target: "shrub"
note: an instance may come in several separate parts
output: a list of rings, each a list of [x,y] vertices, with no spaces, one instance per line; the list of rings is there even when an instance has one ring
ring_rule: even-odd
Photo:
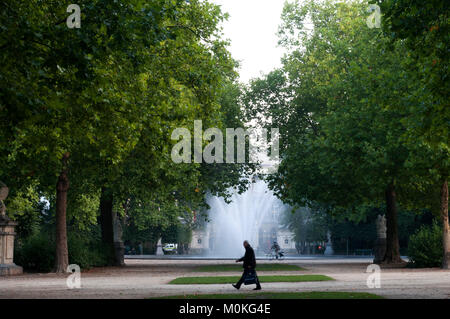
[[[29,271],[44,272],[49,272],[53,269],[55,261],[55,242],[54,237],[48,232],[43,231],[16,244],[15,255],[15,262],[19,265],[23,266],[25,270]],[[111,252],[103,246],[100,239],[95,234],[95,232],[86,232],[78,233],[71,230],[68,234],[68,242],[69,264],[78,264],[82,270],[96,266],[107,266],[111,256]]]
[[[54,266],[55,258],[55,242],[47,232],[42,232],[27,238],[27,239],[22,242],[18,242],[15,247],[15,263],[22,266],[26,271],[50,272]]]
[[[415,234],[410,237],[408,248],[408,254],[410,261],[410,266],[419,268],[430,267],[439,267],[442,263],[443,253],[442,230],[437,221],[434,221],[432,225],[423,225]]]
[[[97,266],[107,266],[110,259],[110,250],[105,247],[104,246],[99,239],[93,238],[84,234],[69,233],[68,238],[69,262],[71,264],[75,264],[79,265],[81,269],[86,269]]]

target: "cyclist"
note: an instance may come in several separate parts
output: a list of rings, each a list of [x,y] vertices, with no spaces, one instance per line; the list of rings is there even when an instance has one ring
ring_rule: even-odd
[[[272,246],[271,249],[275,252],[275,256],[277,260],[278,258],[283,256],[281,252],[280,253],[281,248],[280,247],[277,243],[278,242],[274,241]]]

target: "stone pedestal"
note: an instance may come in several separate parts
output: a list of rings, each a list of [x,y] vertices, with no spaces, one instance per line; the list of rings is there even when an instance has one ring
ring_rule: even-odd
[[[384,258],[386,250],[386,238],[377,238],[375,243],[374,252],[374,259],[373,263],[376,264],[378,264],[382,262]]]
[[[14,240],[15,234],[14,230],[17,225],[17,222],[12,221],[5,217],[0,215],[0,275],[15,275],[24,273],[22,267],[15,265],[13,261],[14,249]]]

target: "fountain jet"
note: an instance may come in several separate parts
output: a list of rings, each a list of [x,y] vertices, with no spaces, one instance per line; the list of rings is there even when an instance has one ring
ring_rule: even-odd
[[[245,193],[239,194],[236,191],[231,198],[231,203],[226,203],[222,197],[213,197],[209,198],[208,203],[210,205],[209,216],[210,222],[207,227],[210,235],[210,254],[216,257],[239,257],[243,252],[242,242],[247,239],[257,252],[261,253],[260,241],[261,231],[261,226],[265,223],[276,224],[275,229],[278,229],[277,207],[284,206],[262,180],[256,180]]]

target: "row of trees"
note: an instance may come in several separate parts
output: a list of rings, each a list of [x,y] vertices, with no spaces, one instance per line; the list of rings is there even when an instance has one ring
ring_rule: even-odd
[[[251,82],[245,93],[248,119],[256,117],[266,127],[279,127],[281,136],[280,153],[281,161],[278,172],[268,177],[270,185],[282,200],[293,205],[305,206],[318,205],[332,214],[345,215],[354,220],[363,219],[369,207],[386,206],[387,230],[387,247],[383,263],[402,263],[399,250],[397,207],[399,203],[406,209],[416,210],[428,208],[442,217],[444,250],[443,267],[449,268],[450,256],[448,212],[449,138],[450,109],[448,103],[448,10],[442,1],[418,2],[412,1],[381,1],[382,28],[371,28],[366,24],[368,3],[364,1],[295,1],[285,5],[279,30],[280,43],[288,52],[283,59],[281,68]]]
[[[60,1],[31,1],[7,0],[0,4],[0,149],[0,177],[11,189],[10,202],[20,216],[30,206],[45,198],[53,209],[56,239],[55,272],[65,272],[68,265],[67,222],[81,226],[100,223],[103,243],[113,252],[114,233],[113,228],[114,215],[118,212],[132,221],[137,229],[159,224],[158,234],[182,218],[189,223],[194,211],[203,206],[205,192],[225,195],[228,187],[233,185],[246,186],[240,176],[250,168],[242,165],[175,164],[170,160],[171,132],[178,127],[192,128],[194,119],[201,119],[206,126],[223,128],[240,122],[239,108],[233,106],[237,91],[235,63],[227,50],[228,43],[221,38],[220,24],[226,16],[221,13],[219,7],[204,1],[167,0],[150,2],[139,0],[114,1],[102,0],[81,0],[77,2],[81,9],[81,28],[69,29],[66,25],[66,5]],[[14,208],[9,213],[14,219]]]
[[[299,252],[306,253],[305,245],[312,243],[322,243],[327,242],[329,234],[333,250],[335,254],[357,254],[359,249],[360,253],[364,252],[373,251],[377,237],[376,220],[378,216],[384,214],[384,207],[377,208],[367,207],[363,219],[353,220],[349,219],[346,214],[342,214],[331,216],[321,207],[313,207],[299,207],[293,214],[292,209],[287,209],[282,216],[282,224],[292,231],[294,236],[293,238],[297,244]],[[399,226],[398,233],[401,254],[407,254],[411,259],[409,241],[411,236],[417,234],[421,227],[428,227],[432,226],[433,216],[430,211],[425,211],[421,214],[411,211],[400,210],[398,222]],[[423,243],[431,246],[440,243],[440,240],[436,243],[433,242]]]
[[[333,214],[360,220],[366,216],[367,207],[386,207],[388,235],[385,263],[400,263],[397,208],[399,203],[407,210],[430,209],[442,218],[444,249],[443,267],[450,265],[450,234],[448,216],[449,135],[448,77],[448,10],[443,1],[380,1],[383,28],[369,28],[366,23],[368,2],[359,1],[296,1],[285,5],[280,28],[280,44],[288,50],[280,69],[252,82],[243,92],[236,82],[235,63],[227,49],[227,42],[221,38],[220,23],[226,18],[218,7],[205,1],[166,0],[150,2],[139,0],[80,0],[82,28],[68,29],[66,6],[60,1],[30,1],[8,0],[0,3],[0,177],[11,189],[8,206],[10,216],[24,221],[19,228],[23,235],[33,230],[25,225],[50,220],[55,226],[56,249],[55,270],[63,273],[68,266],[67,224],[81,228],[100,223],[102,242],[113,252],[115,213],[121,214],[134,234],[150,232],[156,239],[179,223],[191,225],[195,211],[201,211],[206,193],[225,196],[232,185],[244,190],[253,166],[233,164],[176,164],[171,161],[171,132],[178,127],[192,128],[194,120],[202,120],[204,127],[243,127],[242,119],[268,127],[278,127],[281,135],[280,148],[281,163],[278,172],[268,177],[269,184],[283,201],[292,205],[318,207]],[[47,211],[48,215],[37,218],[32,209]],[[51,208],[43,210],[46,198]]]

